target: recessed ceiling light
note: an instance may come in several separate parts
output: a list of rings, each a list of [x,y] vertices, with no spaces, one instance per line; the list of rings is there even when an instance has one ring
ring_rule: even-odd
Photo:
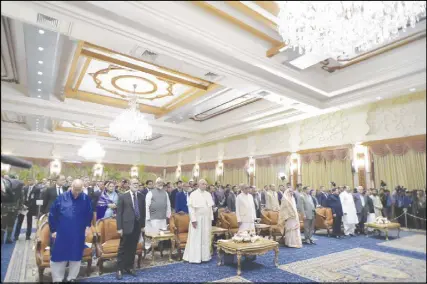
[[[375,99],[380,100],[382,99],[382,97],[378,97]]]
[[[45,31],[41,29],[37,32],[39,32],[39,34],[44,34],[45,32]]]
[[[39,98],[42,96],[38,95],[38,99]]]
[[[44,74],[40,71],[38,71],[37,73],[38,75],[42,75]]]
[[[42,81],[38,81],[38,84],[42,84]]]
[[[175,121],[172,122],[175,123]]]
[[[37,89],[38,92],[42,91],[40,90],[42,89]]]
[[[38,64],[43,64],[43,61],[38,61]]]
[[[45,49],[42,47],[38,47],[39,52],[40,51],[43,51]]]
[[[416,88],[410,88],[409,91],[412,92],[416,91]]]

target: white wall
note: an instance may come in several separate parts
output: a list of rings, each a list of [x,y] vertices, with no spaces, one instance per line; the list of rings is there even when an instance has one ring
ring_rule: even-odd
[[[166,162],[168,166],[175,166],[179,163],[184,164],[189,164],[197,162],[203,162],[245,157],[257,155],[265,155],[283,152],[295,152],[299,150],[336,146],[360,142],[426,134],[426,93],[424,91],[404,96],[395,98],[322,115],[271,129],[220,141],[211,144],[173,152],[167,155]],[[195,154],[199,152],[199,157]]]

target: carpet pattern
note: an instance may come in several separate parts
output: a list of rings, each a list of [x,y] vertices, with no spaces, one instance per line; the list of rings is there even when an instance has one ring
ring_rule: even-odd
[[[381,243],[378,245],[384,246],[411,251],[426,253],[426,239],[425,235],[421,235],[417,234],[415,235],[414,235],[386,242]]]
[[[414,282],[426,282],[426,275],[418,272],[427,270],[425,261],[417,260],[407,257],[399,256],[392,254],[369,250],[361,248],[357,248],[341,252],[297,262],[292,263],[280,266],[279,269],[308,278],[317,282]]]
[[[361,282],[370,281],[397,281],[401,282],[410,281],[425,281],[426,267],[426,252],[405,249],[401,246],[386,246],[382,244],[413,237],[410,241],[420,246],[426,242],[426,235],[412,232],[401,232],[401,239],[390,236],[390,241],[386,242],[383,237],[372,236],[372,237],[359,236],[337,240],[333,238],[326,237],[324,233],[319,231],[316,235],[316,245],[305,245],[300,249],[280,247],[279,258],[280,269],[273,265],[274,253],[270,252],[258,257],[254,262],[242,262],[242,275],[237,277],[237,263],[217,267],[215,254],[211,261],[199,264],[190,264],[179,261],[168,262],[169,251],[165,249],[163,258],[156,252],[156,260],[153,267],[150,254],[142,261],[142,269],[137,270],[137,277],[124,275],[123,280],[119,281],[115,279],[116,261],[108,261],[104,263],[105,274],[99,276],[95,258],[92,268],[92,272],[88,278],[85,274],[86,270],[86,264],[82,263],[78,282],[149,282],[153,283],[170,282],[190,283],[195,282],[213,283],[224,282],[232,283],[239,282],[263,282],[267,283],[276,282],[320,282],[327,281],[334,282],[357,281]],[[2,281],[7,282],[34,282],[38,281],[38,275],[34,257],[34,241],[26,241],[24,229],[19,241],[11,245],[2,245]],[[51,281],[51,272],[49,268],[44,271],[44,282]],[[300,265],[305,263],[313,263],[305,265],[306,269],[298,270]],[[357,266],[350,261],[344,262],[348,259],[357,259]],[[317,270],[315,277],[309,273],[310,270]],[[331,263],[334,269],[324,269]],[[378,265],[382,268],[383,273],[379,272]],[[6,276],[4,267],[8,267]]]

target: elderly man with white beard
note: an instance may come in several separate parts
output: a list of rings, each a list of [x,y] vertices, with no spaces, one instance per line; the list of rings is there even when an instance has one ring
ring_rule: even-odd
[[[214,220],[213,211],[214,202],[213,201],[212,196],[207,190],[207,182],[202,178],[198,183],[198,189],[192,192],[188,200],[188,206],[190,219],[191,225],[190,223],[186,246],[183,257],[183,260],[192,263],[199,263],[211,260],[211,240],[212,220]]]
[[[245,184],[243,184],[239,187],[241,187],[242,192],[237,196],[236,203],[236,215],[239,226],[239,231],[255,231],[255,226],[254,222],[256,218],[256,214],[254,201],[252,196],[249,192],[251,187]]]
[[[344,191],[340,194],[340,198],[342,206],[343,212],[343,217],[342,219],[344,227],[344,232],[345,236],[354,236],[355,229],[357,224],[359,223],[353,196],[351,188],[348,186],[346,186]]]

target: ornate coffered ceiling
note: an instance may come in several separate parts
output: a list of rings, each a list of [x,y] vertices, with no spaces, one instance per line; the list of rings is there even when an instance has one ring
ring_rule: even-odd
[[[2,123],[2,135],[6,137],[28,137],[48,143],[81,144],[90,134],[90,125],[96,126],[99,137],[108,147],[140,152],[161,153],[263,129],[273,127],[407,93],[425,89],[426,45],[424,20],[393,43],[351,58],[337,61],[311,54],[300,55],[284,46],[276,30],[277,7],[273,1],[131,1],[124,2],[108,1],[38,1],[26,2],[2,1],[2,77],[10,81],[2,81],[2,110],[24,117],[27,128],[17,128],[16,123]],[[133,84],[137,85],[136,92],[140,108],[158,136],[152,141],[136,145],[122,143],[108,136],[107,126],[128,104],[129,96],[133,95]]]

